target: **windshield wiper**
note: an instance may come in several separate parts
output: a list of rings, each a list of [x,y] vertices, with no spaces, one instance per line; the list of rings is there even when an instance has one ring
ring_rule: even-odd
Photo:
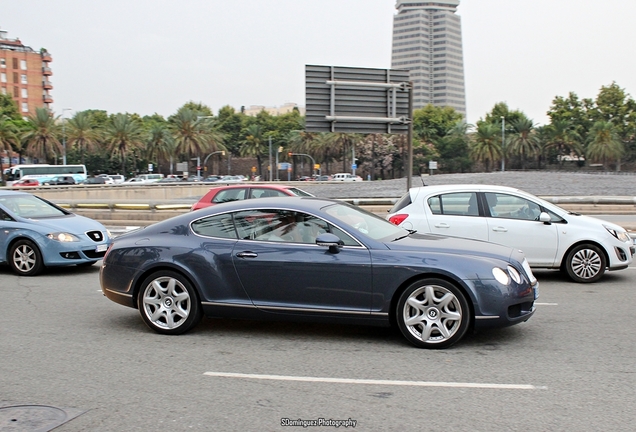
[[[393,241],[397,241],[410,236],[411,235],[417,232],[417,230],[407,230],[408,232],[408,234],[398,237],[392,240]]]

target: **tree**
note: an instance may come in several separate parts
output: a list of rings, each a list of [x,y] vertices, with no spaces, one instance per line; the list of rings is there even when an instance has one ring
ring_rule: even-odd
[[[240,156],[247,156],[256,157],[258,166],[259,175],[262,179],[262,165],[261,156],[268,148],[264,138],[261,126],[257,124],[251,124],[244,130],[244,137],[240,149]]]
[[[21,136],[24,143],[28,154],[34,157],[44,159],[51,156],[57,163],[57,155],[62,153],[62,145],[58,139],[58,126],[54,117],[46,108],[36,108],[35,113],[29,116],[27,121],[28,125],[28,130]]]
[[[581,143],[581,138],[571,120],[558,120],[553,120],[551,124],[545,127],[546,135],[546,149],[555,149],[561,167],[567,159],[572,156],[583,156],[583,151]]]
[[[175,144],[175,151],[177,158],[184,153],[189,158],[195,155],[199,158],[206,153],[221,150],[225,150],[225,146],[222,144],[223,138],[221,134],[214,129],[214,122],[207,118],[203,118],[197,112],[187,108],[180,108],[177,113],[169,118],[170,127]]]
[[[478,162],[484,163],[486,172],[490,172],[490,164],[501,159],[502,151],[500,129],[497,125],[492,123],[482,121],[477,124],[477,128],[471,137],[470,154],[473,159]]]
[[[19,120],[22,118],[17,104],[10,95],[6,94],[0,94],[0,118],[6,118],[15,120]]]
[[[119,154],[121,161],[121,173],[126,175],[126,158],[128,153],[138,148],[142,145],[142,129],[140,123],[129,114],[118,113],[112,117],[105,130],[105,138],[109,146],[110,151],[114,154]]]
[[[75,116],[68,120],[67,133],[67,137],[68,144],[72,147],[76,147],[80,153],[81,164],[85,164],[85,152],[94,150],[97,146],[99,141],[99,135],[98,130],[94,129],[90,113],[83,111],[75,114]]]
[[[525,170],[525,165],[527,157],[536,155],[538,150],[538,141],[534,131],[534,125],[532,120],[528,119],[524,117],[514,120],[511,125],[512,129],[512,133],[506,143],[508,152],[513,155],[517,155],[520,159],[521,163],[521,167]]]
[[[607,121],[598,121],[593,125],[588,137],[586,155],[587,160],[593,162],[602,162],[604,169],[607,169],[606,162],[613,159],[619,160],[623,153],[623,145],[613,124]]]
[[[153,121],[150,124],[145,144],[145,157],[150,161],[155,161],[158,168],[158,172],[161,172],[161,166],[159,162],[161,159],[170,160],[170,162],[174,152],[175,146],[171,135],[166,124]]]

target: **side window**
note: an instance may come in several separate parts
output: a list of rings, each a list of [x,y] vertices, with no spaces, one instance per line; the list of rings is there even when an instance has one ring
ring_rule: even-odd
[[[13,218],[7,214],[4,210],[0,209],[0,220],[5,221],[13,221]]]
[[[223,190],[217,193],[212,200],[213,203],[220,203],[233,201],[242,200],[246,199],[247,188],[235,188]]]
[[[430,209],[433,214],[440,215],[479,216],[479,211],[477,198],[477,194],[474,192],[460,192],[458,193],[453,193],[445,194],[429,198],[428,203]]]
[[[235,221],[240,238],[247,240],[315,244],[317,238],[321,233],[330,232],[341,238],[346,246],[359,246],[359,244],[347,234],[325,221],[312,215],[299,212],[283,210],[270,210],[265,209],[239,212],[235,214]]]
[[[205,218],[192,222],[191,226],[193,231],[197,234],[208,237],[216,237],[230,239],[236,239],[237,237],[231,214],[223,214],[221,215],[217,215]]]
[[[493,218],[503,218],[524,220],[537,221],[542,210],[539,205],[531,201],[521,197],[499,193],[485,193],[486,200],[490,214]]]
[[[278,190],[273,189],[259,188],[252,188],[251,191],[251,198],[255,198],[276,197],[281,197],[286,196],[288,195],[283,192]]]

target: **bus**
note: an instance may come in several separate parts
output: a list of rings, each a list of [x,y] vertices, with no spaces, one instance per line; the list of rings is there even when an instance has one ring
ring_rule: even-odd
[[[49,180],[58,175],[72,175],[77,183],[85,181],[87,177],[87,173],[85,165],[59,165],[37,164],[27,165],[21,164],[12,166],[4,171],[7,186],[11,186],[13,182],[18,180],[25,176],[29,178],[36,178],[41,184]]]

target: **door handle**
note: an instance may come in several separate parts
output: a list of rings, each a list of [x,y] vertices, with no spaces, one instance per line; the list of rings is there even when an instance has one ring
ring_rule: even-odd
[[[433,225],[437,228],[449,228],[450,226],[448,224],[444,223],[440,223]]]
[[[255,258],[259,255],[257,253],[249,252],[240,252],[236,254],[237,257],[242,258]]]
[[[500,227],[493,227],[492,230],[496,232],[506,232],[508,231],[507,228],[499,226]]]

